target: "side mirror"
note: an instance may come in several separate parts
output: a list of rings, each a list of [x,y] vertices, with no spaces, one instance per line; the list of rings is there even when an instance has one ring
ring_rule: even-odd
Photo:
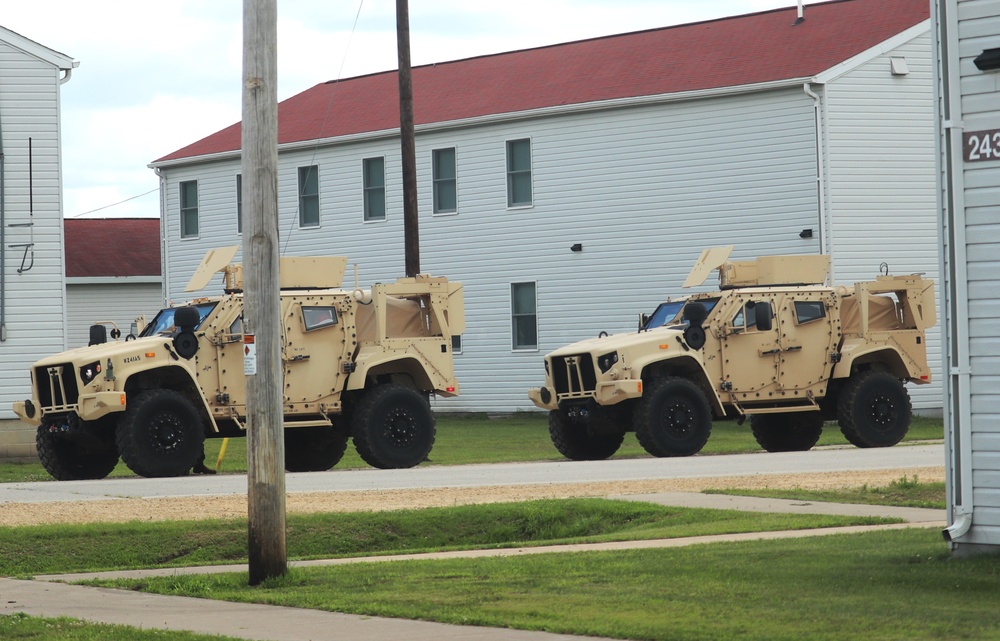
[[[762,301],[756,303],[754,307],[756,317],[755,324],[758,331],[770,331],[773,327],[773,310],[770,303]]]
[[[707,318],[708,311],[704,303],[694,301],[686,304],[683,310],[682,318],[690,324],[683,332],[684,339],[686,343],[691,349],[698,350],[704,346],[707,336],[705,331],[702,325]]]
[[[108,342],[107,329],[103,324],[95,324],[90,326],[89,339],[88,346],[103,344]]]
[[[182,307],[176,310],[174,317],[175,324],[180,330],[173,339],[173,345],[178,355],[188,360],[194,357],[198,350],[198,341],[193,331],[200,321],[200,316],[196,307]]]
[[[639,322],[638,329],[641,331],[647,324],[649,320],[649,315],[645,313],[641,313],[639,317]]]

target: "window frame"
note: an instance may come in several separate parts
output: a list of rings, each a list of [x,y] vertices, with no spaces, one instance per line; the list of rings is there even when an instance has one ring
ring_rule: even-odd
[[[307,333],[324,329],[336,326],[339,322],[339,314],[336,306],[332,305],[300,305],[300,311],[303,329],[303,333]],[[319,320],[314,319],[312,315],[323,316]],[[324,313],[329,312],[329,317]]]
[[[431,150],[432,188],[432,214],[436,216],[443,215],[454,215],[458,213],[457,172],[457,147],[451,146]],[[452,177],[443,179],[438,173],[439,165],[438,160],[441,153],[451,151],[451,169]],[[454,206],[447,210],[441,206],[440,189],[450,184],[451,195]]]
[[[198,180],[191,180],[189,181],[179,181],[178,186],[179,222],[180,239],[194,239],[199,238],[200,230],[199,193]],[[186,186],[194,185],[194,201],[193,205],[186,202]],[[193,213],[194,219],[194,232],[188,231],[188,216]]]
[[[463,343],[462,334],[454,334],[451,338],[451,347],[453,355],[459,355],[463,353]]]
[[[533,147],[531,137],[505,140],[505,159],[506,183],[507,209],[517,209],[534,207],[533,180]],[[516,144],[523,143],[527,145],[528,157],[528,165],[526,169],[511,167],[516,156],[512,152]],[[514,201],[515,195],[514,183],[518,178],[522,178],[527,175],[528,201]]]
[[[385,156],[375,156],[362,159],[363,216],[363,222],[383,222],[388,219],[387,212],[387,201],[386,178]],[[375,161],[381,162],[381,185],[370,185],[370,164]],[[381,216],[377,217],[372,215],[370,205],[373,200],[372,195],[377,193],[381,193],[381,199],[382,205]]]
[[[243,209],[242,186],[242,174],[237,172],[236,177],[237,219],[237,233],[242,235],[243,229]]]
[[[537,281],[510,282],[510,289],[511,337],[511,345],[512,351],[522,352],[537,352],[539,349]],[[515,291],[516,287],[531,285],[532,290],[533,310],[529,312],[518,311],[516,307],[517,297]],[[518,344],[518,338],[519,320],[528,317],[533,318],[534,336],[534,345]]]
[[[793,311],[796,325],[802,325],[822,320],[827,317],[827,306],[823,300],[793,300]],[[801,318],[799,311],[801,306],[819,306],[821,313],[820,315],[804,319]]]
[[[297,167],[298,224],[300,229],[320,227],[321,215],[320,209],[318,165],[310,165]],[[304,219],[306,208],[310,203],[315,203],[315,223]],[[315,180],[315,193],[307,192],[310,176]]]

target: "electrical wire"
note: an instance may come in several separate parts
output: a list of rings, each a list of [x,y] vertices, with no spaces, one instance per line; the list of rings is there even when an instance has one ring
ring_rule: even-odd
[[[127,198],[121,201],[104,206],[71,216],[70,218],[76,218],[101,211],[145,196],[159,191],[159,187],[158,187],[141,194]]]

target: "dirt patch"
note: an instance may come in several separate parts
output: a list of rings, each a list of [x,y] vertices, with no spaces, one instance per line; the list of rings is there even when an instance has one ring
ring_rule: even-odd
[[[758,474],[745,476],[590,483],[552,484],[399,490],[382,490],[288,494],[286,501],[287,513],[379,511],[559,498],[589,497],[683,491],[698,492],[707,489],[742,488],[789,488],[830,489],[867,486],[880,487],[906,476],[925,482],[944,481],[944,467],[911,469],[783,475]],[[36,503],[10,503],[0,505],[0,525],[7,526],[66,523],[150,521],[246,518],[247,514],[247,499],[245,495],[169,498],[130,498],[90,501]]]

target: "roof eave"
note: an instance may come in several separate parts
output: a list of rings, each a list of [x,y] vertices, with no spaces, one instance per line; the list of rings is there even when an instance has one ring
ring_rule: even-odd
[[[817,83],[822,82],[812,75],[751,84],[712,88],[673,93],[641,96],[546,107],[515,112],[492,114],[441,122],[423,124],[415,127],[416,133],[422,133],[515,121],[628,107],[686,101],[775,90],[801,86],[805,83]],[[388,129],[319,139],[315,139],[279,144],[279,153],[330,145],[351,143],[395,137],[399,135],[399,128]],[[240,158],[240,149],[236,149],[195,156],[191,156],[149,163],[147,167],[156,170]]]

